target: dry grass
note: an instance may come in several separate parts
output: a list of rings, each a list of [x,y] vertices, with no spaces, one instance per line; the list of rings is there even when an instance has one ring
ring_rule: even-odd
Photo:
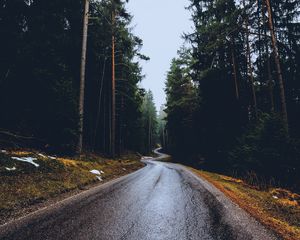
[[[62,158],[52,159],[48,157],[43,157],[37,154],[30,152],[23,151],[21,152],[10,152],[6,154],[0,153],[0,219],[9,219],[10,215],[13,215],[15,211],[22,209],[58,196],[63,193],[68,192],[72,190],[79,189],[87,185],[98,182],[95,175],[89,172],[94,169],[105,172],[102,175],[104,182],[134,171],[144,166],[141,162],[137,160],[137,156],[131,155],[115,160],[105,159],[95,155],[82,156],[81,160],[66,158]],[[38,159],[35,162],[41,165],[37,168],[29,163],[12,160],[11,156],[26,157],[30,156]],[[5,168],[15,168],[17,169],[13,171],[9,171]]]
[[[278,188],[266,190],[260,190],[254,186],[250,186],[241,180],[213,173],[197,170],[191,168],[192,171],[207,180],[220,190],[241,207],[262,223],[276,232],[284,239],[289,240],[300,240],[300,196],[287,190]]]

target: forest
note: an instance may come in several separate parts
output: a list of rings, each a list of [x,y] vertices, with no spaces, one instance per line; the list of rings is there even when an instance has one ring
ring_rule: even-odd
[[[150,59],[141,53],[142,41],[139,37],[134,35],[130,26],[132,16],[126,9],[126,1],[111,1],[35,0],[1,0],[0,7],[0,62],[0,143],[2,147],[19,148],[30,148],[60,154],[74,155],[85,151],[102,153],[108,156],[119,155],[128,150],[137,151],[143,153],[149,152],[155,144],[156,134],[156,112],[151,91],[147,91],[140,86],[143,76],[140,61],[146,61]],[[84,32],[83,23],[86,27],[86,40],[87,44],[86,53],[82,54],[84,38]],[[82,71],[84,57],[85,70]],[[81,79],[85,81],[82,85]]]
[[[126,1],[19,0],[2,0],[0,6],[1,61],[0,70],[0,143],[2,147],[35,149],[58,154],[76,155],[85,152],[94,152],[114,157],[129,150],[145,154],[150,153],[158,143],[178,161],[237,176],[245,176],[254,181],[272,182],[293,187],[299,183],[300,157],[300,128],[299,124],[300,110],[300,43],[299,2],[295,0],[283,1],[271,0],[213,0],[190,0],[188,8],[193,24],[193,31],[184,33],[185,45],[178,50],[178,56],[172,60],[166,79],[166,105],[157,113],[152,92],[142,88],[140,84],[144,77],[140,63],[150,59],[141,52],[143,41],[133,33],[130,26],[133,17],[126,9]],[[89,1],[89,10],[84,7]],[[88,45],[84,50],[85,39]]]
[[[178,57],[173,59],[167,75],[166,86],[167,102],[165,111],[167,115],[166,120],[166,127],[160,131],[160,136],[168,134],[163,142],[164,148],[174,156],[178,161],[238,177],[242,177],[254,183],[272,184],[296,188],[300,182],[300,81],[300,37],[299,8],[300,2],[296,0],[283,1],[271,0],[243,0],[239,1],[229,0],[190,0],[189,8],[194,26],[192,32],[183,34],[186,44],[178,52]]]
[[[67,239],[139,240],[148,239],[215,239],[300,240],[300,0],[166,0],[160,1],[136,0],[0,0],[0,229],[0,239],[14,240]]]

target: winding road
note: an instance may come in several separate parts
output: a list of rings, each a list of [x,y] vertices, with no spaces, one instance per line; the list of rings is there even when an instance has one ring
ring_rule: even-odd
[[[91,189],[15,221],[9,223],[0,227],[0,239],[53,240],[81,239],[88,240],[183,240],[216,240],[248,240],[252,239],[263,240],[279,239],[233,203],[218,190],[202,179],[196,176],[181,165],[159,162],[159,158],[154,160],[145,160],[146,167],[129,175]]]

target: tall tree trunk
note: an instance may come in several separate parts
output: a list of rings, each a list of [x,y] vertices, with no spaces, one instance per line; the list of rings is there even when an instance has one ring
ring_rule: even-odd
[[[94,132],[93,145],[94,151],[95,149],[98,129],[99,124],[100,120],[101,107],[102,103],[102,96],[104,81],[106,65],[106,56],[104,59],[103,69],[100,84],[100,89],[99,94],[98,105],[96,119],[95,127]]]
[[[111,115],[112,113],[111,122],[111,157],[114,158],[115,156],[115,139],[116,119],[116,105],[115,86],[115,12],[114,5],[113,3],[112,20],[112,82],[111,87],[112,87],[111,91],[112,97],[111,95],[112,100],[111,105]]]
[[[231,54],[232,60],[233,74],[235,86],[236,98],[238,101],[239,99],[239,92],[238,81],[237,74],[236,63],[234,49],[234,41],[232,40]]]
[[[246,39],[247,57],[247,61],[248,77],[250,77],[250,80],[252,92],[253,102],[255,114],[256,120],[258,117],[257,100],[255,88],[254,83],[253,68],[251,58],[251,52],[249,40],[249,20],[247,15],[246,20]],[[244,2],[244,6],[245,8],[245,4]]]
[[[103,145],[102,144],[103,148],[103,150],[106,154],[107,152],[106,139],[107,135],[106,120],[106,114],[107,110],[106,101],[106,97],[104,93],[103,104],[103,137],[102,135],[103,139],[102,141]]]
[[[271,112],[274,112],[275,111],[274,94],[274,89],[273,85],[272,76],[270,60],[269,51],[268,46],[267,48],[267,64],[268,78],[268,82],[269,94],[270,100]]]
[[[270,108],[271,112],[274,112],[275,108],[274,97],[274,90],[273,85],[271,68],[270,59],[270,55],[268,43],[268,40],[266,40],[265,43],[265,49],[267,57],[267,63],[268,85],[269,94],[270,102]],[[264,32],[265,38],[267,35],[267,30],[265,14],[265,4],[262,4],[262,12],[264,28]]]
[[[285,91],[284,84],[281,67],[278,50],[277,42],[277,38],[276,38],[273,24],[272,11],[270,3],[270,0],[265,0],[266,6],[267,6],[268,16],[269,28],[270,28],[272,44],[275,62],[279,83],[280,91],[281,107],[282,117],[284,124],[285,129],[287,133],[289,128],[288,123],[288,117],[286,103]]]
[[[88,26],[89,16],[89,0],[85,0],[85,6],[83,20],[83,29],[82,50],[81,58],[80,79],[80,85],[79,106],[79,136],[77,150],[78,154],[80,155],[82,151],[83,139],[83,135],[84,107],[84,101],[85,81],[85,75],[86,61],[87,41]]]
[[[258,65],[260,70],[262,69],[262,47],[261,42],[262,36],[261,19],[262,7],[259,0],[257,0],[257,4],[258,10],[257,8],[258,25],[257,23],[258,27],[258,50],[259,54],[258,52],[259,58],[258,58],[259,60]],[[259,75],[260,75],[259,78],[260,80],[262,75],[261,72],[261,71],[258,71]]]

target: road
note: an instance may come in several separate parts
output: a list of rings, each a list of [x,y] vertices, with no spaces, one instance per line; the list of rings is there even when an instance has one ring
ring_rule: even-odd
[[[47,208],[43,209],[23,218],[0,227],[0,239],[57,240],[61,239],[110,240],[181,240],[189,239],[202,240],[232,240],[239,239],[246,240],[250,239],[265,240],[278,239],[270,232],[246,213],[235,205],[220,192],[204,180],[194,175],[184,167],[176,164],[147,160],[147,166],[140,170],[129,175],[86,191]]]

